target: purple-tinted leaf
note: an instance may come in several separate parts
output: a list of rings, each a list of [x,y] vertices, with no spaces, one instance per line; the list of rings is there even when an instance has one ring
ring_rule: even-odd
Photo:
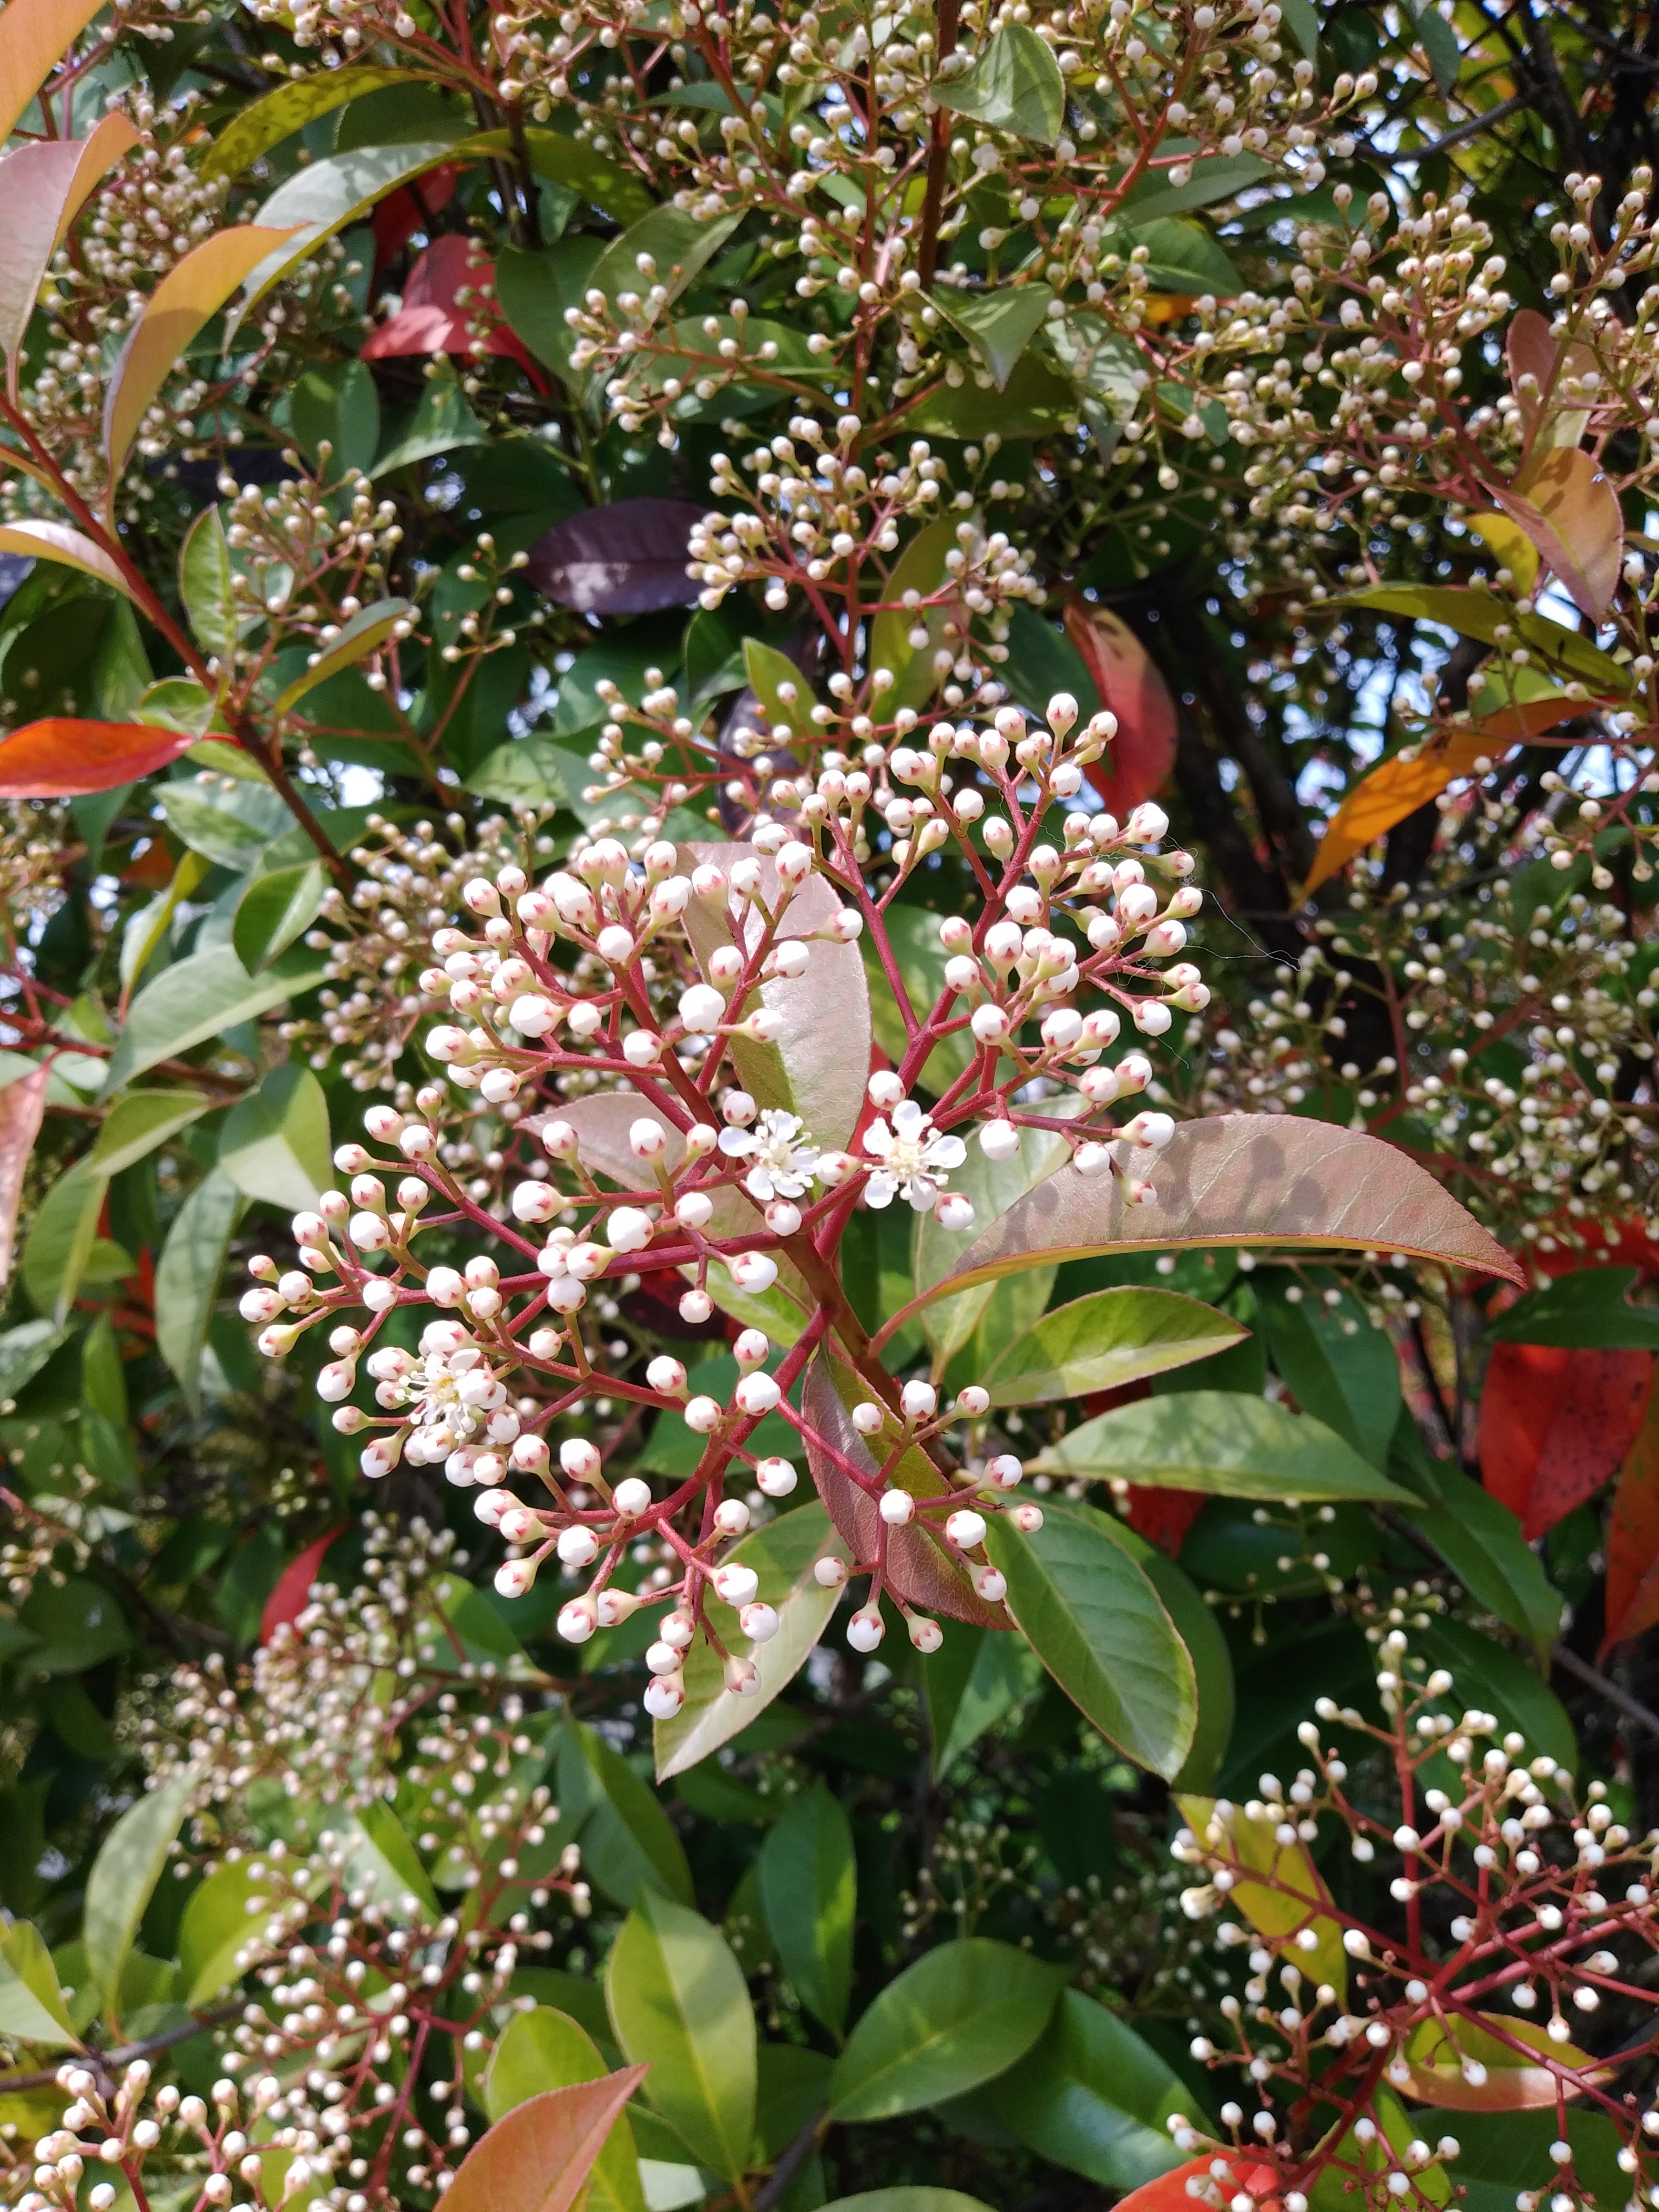
[[[536,588],[554,602],[581,612],[610,615],[637,614],[692,603],[699,588],[686,573],[690,533],[706,511],[702,507],[681,500],[646,496],[570,516],[546,533],[532,549],[525,574]]]

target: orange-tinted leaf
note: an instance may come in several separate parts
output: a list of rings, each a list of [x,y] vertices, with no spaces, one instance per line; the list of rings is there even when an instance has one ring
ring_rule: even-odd
[[[1607,2079],[1607,2069],[1598,2069],[1590,2056],[1568,2043],[1552,2043],[1546,2023],[1495,2014],[1479,2014],[1425,2021],[1410,2036],[1404,2056],[1411,2069],[1410,2081],[1401,2085],[1409,2096],[1439,2108],[1474,2112],[1516,2112],[1555,2106],[1562,2082],[1571,2097],[1589,2080]]]
[[[1651,1380],[1652,1354],[1642,1351],[1577,1349],[1500,1342],[1492,1346],[1480,1404],[1480,1462],[1484,1486],[1520,1517],[1526,1539],[1533,1540],[1594,1494],[1622,1463],[1643,1425]]]
[[[349,1524],[339,1523],[305,1548],[283,1571],[265,1604],[261,1617],[259,1643],[268,1645],[280,1626],[291,1625],[307,1607],[311,1588],[319,1578],[326,1552]]]
[[[514,2107],[485,2133],[465,2160],[444,2199],[448,2212],[568,2212],[583,2191],[613,2124],[650,2069],[637,2065],[586,2082],[544,2092]]]
[[[916,1520],[887,1532],[887,1582],[902,1600],[926,1612],[1006,1631],[1012,1626],[1003,1607],[988,1605],[978,1597],[963,1565],[924,1522]],[[807,1459],[820,1497],[856,1561],[875,1557],[883,1528],[875,1497],[845,1472],[818,1445],[806,1439]],[[878,1466],[869,1447],[855,1428],[827,1359],[821,1354],[809,1368],[802,1392],[802,1413],[819,1436],[846,1462],[873,1478]],[[920,1449],[906,1453],[890,1480],[920,1498],[940,1496],[946,1486]],[[854,1401],[868,1395],[843,1368],[840,1376]],[[884,1455],[890,1439],[879,1438]]]
[[[0,19],[0,144],[4,143],[53,68],[102,5],[102,0],[9,0]]]
[[[1296,1948],[1295,1961],[1316,1984],[1328,1984],[1341,1998],[1347,1987],[1348,1962],[1331,1896],[1304,1843],[1279,1841],[1278,1823],[1256,1808],[1256,1817],[1236,1804],[1218,1811],[1218,1800],[1181,1795],[1176,1801],[1182,1814],[1207,1853],[1207,1864],[1229,1868],[1235,1876],[1226,1898],[1262,1936],[1280,1940],[1310,1930],[1317,1940],[1312,1949]]]
[[[261,260],[294,234],[292,228],[281,229],[244,224],[220,232],[192,249],[163,277],[124,345],[108,384],[103,421],[103,440],[112,498],[139,424],[171,370],[204,326]]]
[[[50,1067],[43,1064],[7,1085],[0,1093],[0,1289],[9,1281],[14,1256],[16,1224],[26,1170],[43,1118]]]
[[[1485,734],[1454,737],[1445,744],[1425,748],[1412,758],[1395,757],[1377,767],[1350,793],[1328,825],[1302,896],[1307,897],[1348,861],[1460,777],[1472,774],[1475,760],[1490,755],[1493,740]]]
[[[131,599],[134,594],[118,563],[91,538],[70,526],[54,521],[30,520],[0,526],[0,552],[16,554],[29,558],[44,557],[71,567],[111,586]],[[8,452],[7,466],[13,465],[16,457]]]
[[[1552,447],[1530,466],[1516,485],[1494,491],[1498,505],[1521,526],[1577,608],[1599,623],[1606,619],[1618,581],[1623,551],[1623,519],[1617,495],[1598,462],[1581,447]]]
[[[1187,2191],[1188,2180],[1209,2178],[1212,2161],[1207,2154],[1183,2164],[1119,2197],[1114,2212],[1192,2212],[1195,2199]],[[1222,2185],[1224,2192],[1243,2191],[1266,2209],[1275,2204],[1276,2172],[1273,2167],[1241,2158],[1233,2163],[1231,2173]]]
[[[51,258],[98,180],[138,138],[125,115],[112,112],[85,140],[45,140],[22,144],[0,160],[0,231],[7,247],[0,260],[0,349],[8,361],[8,388],[15,401],[18,352]]]
[[[149,774],[185,753],[196,740],[191,736],[149,726],[54,718],[31,724],[0,743],[0,798],[65,798],[111,789]]]
[[[1382,1139],[1302,1116],[1231,1115],[1183,1123],[1158,1160],[1156,1200],[1129,1206],[1115,1177],[1085,1178],[1068,1164],[1034,1187],[974,1240],[956,1266],[929,1289],[929,1300],[1043,1263],[1121,1251],[1219,1246],[1397,1251],[1522,1281],[1511,1257],[1425,1170]]]
[[[1107,610],[1078,599],[1068,606],[1063,621],[1067,637],[1086,663],[1104,705],[1118,718],[1118,732],[1103,758],[1087,769],[1090,779],[1120,819],[1162,787],[1173,769],[1176,742],[1176,707],[1161,673],[1128,625]]]
[[[1546,317],[1534,309],[1522,309],[1512,319],[1505,345],[1510,380],[1519,404],[1526,445],[1577,447],[1589,417],[1582,407],[1565,408],[1560,404],[1562,381],[1600,367],[1593,349],[1580,342],[1567,346],[1564,359]],[[1536,390],[1523,389],[1521,380],[1528,375],[1535,381]]]
[[[1620,1468],[1607,1532],[1607,1558],[1602,1653],[1659,1622],[1659,1392],[1650,1396],[1644,1422]]]

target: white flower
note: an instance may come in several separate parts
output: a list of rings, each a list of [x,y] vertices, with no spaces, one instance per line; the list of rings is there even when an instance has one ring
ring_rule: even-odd
[[[864,1134],[864,1150],[879,1163],[869,1176],[865,1194],[869,1206],[884,1209],[897,1194],[919,1213],[932,1211],[948,1172],[963,1164],[967,1151],[962,1139],[934,1131],[931,1116],[914,1100],[903,1099],[892,1108],[890,1128],[887,1119],[877,1118]]]
[[[818,1156],[810,1139],[803,1143],[801,1118],[781,1109],[763,1109],[751,1127],[723,1128],[719,1139],[719,1150],[728,1157],[754,1162],[744,1179],[745,1188],[761,1203],[769,1203],[775,1198],[796,1198],[808,1189]]]

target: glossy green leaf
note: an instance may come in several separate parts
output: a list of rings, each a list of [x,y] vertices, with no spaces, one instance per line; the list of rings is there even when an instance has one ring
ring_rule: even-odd
[[[429,170],[467,154],[463,137],[361,149],[325,157],[298,168],[265,202],[258,219],[262,226],[294,228],[295,235],[273,251],[252,272],[228,321],[234,327],[270,289],[328,237],[368,213],[380,199]]]
[[[293,828],[293,818],[279,794],[269,785],[240,780],[228,789],[216,783],[206,788],[194,781],[179,779],[164,786],[159,795],[169,827],[192,849],[216,865],[239,871],[250,867],[266,848]]]
[[[963,1624],[950,1629],[940,1649],[928,1657],[921,1671],[933,1745],[932,1770],[936,1779],[944,1778],[988,1729],[998,1724],[1040,1685],[1044,1676],[1041,1662],[1024,1638]]]
[[[644,1888],[609,1954],[605,1977],[607,2004],[618,2045],[632,2063],[649,2065],[648,2099],[700,2163],[729,2180],[739,2180],[746,2171],[755,2130],[757,2075],[755,2021],[743,1974],[723,1936],[695,1912]]]
[[[398,625],[407,623],[416,612],[411,602],[391,597],[363,607],[343,625],[334,638],[323,643],[304,672],[288,684],[275,701],[271,712],[278,717],[288,713],[307,695],[339,672],[365,659],[391,640]]]
[[[1478,1602],[1531,1644],[1540,1665],[1547,1664],[1550,1649],[1561,1626],[1563,1598],[1549,1580],[1540,1555],[1525,1539],[1518,1516],[1451,1462],[1430,1458],[1416,1424],[1408,1413],[1401,1415],[1390,1470],[1424,1501],[1405,1514]]]
[[[371,474],[378,479],[397,470],[461,448],[489,444],[483,427],[466,400],[461,385],[447,362],[440,362],[437,372],[423,383],[415,410],[378,456]]]
[[[1270,165],[1255,155],[1202,156],[1193,162],[1188,182],[1177,186],[1168,182],[1168,172],[1157,172],[1145,178],[1121,204],[1120,213],[1126,217],[1161,216],[1201,209],[1232,198],[1270,175]]]
[[[1097,1729],[1130,1758],[1170,1778],[1181,1771],[1193,1743],[1196,1724],[1196,1690],[1193,1662],[1148,1575],[1116,1540],[1104,1517],[1085,1504],[1046,1500],[1044,1527],[1030,1536],[1016,1532],[1002,1515],[990,1519],[986,1552],[1008,1580],[1007,1607],[1054,1680]]]
[[[890,2118],[963,2095],[1012,2065],[1042,2034],[1071,1969],[1047,1964],[1006,1943],[975,1937],[944,1942],[915,1961],[879,1991],[855,2026],[831,2078],[831,2113],[842,2122]]]
[[[71,1310],[97,1238],[99,1220],[107,1188],[107,1177],[84,1158],[59,1176],[48,1190],[35,1212],[22,1253],[21,1273],[25,1289],[37,1311],[61,1327]]]
[[[778,742],[785,744],[804,734],[811,737],[811,709],[815,702],[811,687],[793,661],[762,641],[752,638],[744,641],[743,657],[749,685],[757,700],[764,732],[769,736],[779,725],[785,726],[789,735]]]
[[[88,1973],[104,2009],[111,2006],[145,1911],[162,1873],[184,1817],[192,1786],[190,1777],[177,1776],[140,1796],[117,1820],[103,1841],[88,1877],[82,1934]]]
[[[325,965],[321,956],[297,947],[255,977],[250,977],[232,945],[220,944],[169,966],[136,996],[111,1063],[106,1091],[117,1091],[151,1067],[267,1011],[319,982]]]
[[[187,532],[179,556],[179,593],[195,638],[205,655],[216,657],[228,665],[239,641],[230,554],[219,508],[212,506],[200,514]]]
[[[997,2085],[994,2093],[997,2112],[1019,2139],[1039,2154],[1112,2191],[1133,2191],[1182,2162],[1163,2121],[1190,2103],[1189,2094],[1164,2060],[1107,2008],[1077,1990],[1063,1990],[1045,2035]]]
[[[1455,1718],[1473,1705],[1493,1711],[1498,1717],[1499,1735],[1517,1729],[1528,1741],[1528,1757],[1547,1753],[1570,1773],[1576,1771],[1579,1758],[1572,1723],[1563,1704],[1528,1660],[1502,1643],[1462,1623],[1435,1617],[1427,1630],[1416,1632],[1426,1672],[1440,1667],[1452,1676],[1452,1686],[1441,1704]]]
[[[811,1790],[798,1796],[769,1835],[759,1862],[761,1889],[767,1920],[782,1969],[804,2005],[838,2037],[844,2027],[850,1992],[857,1875],[852,1832],[845,1810],[821,1778]]]
[[[823,1506],[813,1502],[797,1508],[749,1534],[726,1556],[754,1569],[758,1577],[757,1598],[777,1609],[781,1623],[775,1636],[750,1651],[760,1675],[757,1690],[740,1696],[726,1688],[720,1661],[701,1639],[689,1652],[684,1673],[685,1700],[678,1715],[654,1723],[655,1754],[659,1781],[684,1773],[749,1726],[798,1674],[824,1630],[840,1595],[818,1584],[812,1573],[813,1561],[837,1547],[837,1534]],[[710,1593],[705,1598],[706,1607],[728,1650],[744,1644],[736,1613]]]
[[[538,2006],[510,2020],[496,2045],[483,2083],[484,2108],[493,2124],[536,2094],[603,2078],[609,2069],[591,2037],[575,2020],[552,2007]],[[594,2166],[587,2201],[589,2212],[647,2212],[632,2131],[625,2112],[617,2118]]]
[[[1105,1413],[1069,1432],[1031,1463],[1043,1471],[1068,1477],[1121,1478],[1148,1486],[1175,1487],[1231,1497],[1279,1500],[1289,1496],[1308,1503],[1364,1499],[1408,1504],[1410,1497],[1342,1438],[1310,1414],[1295,1414],[1281,1403],[1229,1392],[1197,1390],[1157,1396]]]
[[[40,2047],[43,2051],[80,2047],[49,1951],[32,1921],[15,1920],[0,1942],[0,2033]]]
[[[179,1926],[179,1949],[185,2002],[192,2007],[205,2006],[239,1980],[246,1968],[240,1962],[252,1944],[257,1951],[262,1943],[267,1917],[260,1909],[272,1896],[270,1879],[263,1862],[256,1856],[219,1865],[191,1893]]]
[[[1346,1287],[1320,1278],[1296,1301],[1286,1295],[1294,1286],[1277,1270],[1265,1271],[1257,1278],[1256,1294],[1274,1368],[1288,1386],[1298,1407],[1336,1432],[1376,1467],[1385,1466],[1402,1405],[1398,1357],[1387,1331],[1372,1326],[1363,1307]],[[1327,1291],[1335,1291],[1336,1304],[1328,1303]]]
[[[1486,1334],[1492,1340],[1578,1348],[1612,1349],[1619,1348],[1659,1349],[1659,1307],[1632,1305],[1628,1296],[1639,1274],[1635,1267],[1585,1268],[1562,1276],[1514,1303],[1488,1324]]]
[[[238,112],[210,149],[200,172],[204,180],[238,176],[272,148],[313,120],[374,90],[408,84],[410,77],[406,64],[352,64],[331,71],[320,71],[281,85]]]
[[[1057,374],[1034,351],[1020,359],[1000,392],[993,385],[983,388],[971,377],[957,386],[932,385],[908,410],[899,422],[904,433],[978,442],[993,433],[1009,440],[1036,436],[1075,422],[1079,408],[1073,383]]]
[[[593,1729],[571,1723],[561,1735],[559,1756],[559,1795],[564,1820],[572,1837],[580,1834],[586,1864],[594,1882],[609,1896],[625,1906],[635,1905],[644,1892],[665,1894],[689,1906],[694,1900],[691,1877],[678,1834],[648,1784]]]
[[[1307,1844],[1284,1829],[1258,1804],[1242,1808],[1206,1796],[1183,1796],[1176,1800],[1180,1813],[1211,1856],[1206,1863],[1233,1874],[1227,1900],[1254,1928],[1273,1939],[1305,1932],[1316,1939],[1304,1955],[1297,1947],[1301,1969],[1314,1984],[1327,1984],[1341,1997],[1346,1990],[1348,1969],[1340,1922],[1332,1908],[1330,1894]]]
[[[420,1914],[435,1921],[441,1912],[432,1883],[414,1844],[392,1807],[382,1799],[355,1810],[340,1826],[346,1855],[345,1885],[366,1889],[397,1918],[408,1918]]]
[[[1083,1396],[1205,1358],[1239,1343],[1247,1333],[1232,1318],[1199,1301],[1170,1291],[1137,1286],[1121,1286],[1091,1294],[1043,1316],[1035,1328],[1007,1346],[981,1378],[990,1392],[993,1407],[1018,1406]]]
[[[907,544],[885,586],[886,608],[874,617],[871,632],[870,665],[888,669],[896,681],[888,695],[896,707],[921,708],[933,695],[941,679],[933,667],[933,654],[943,643],[944,625],[951,619],[955,595],[946,595],[939,605],[908,609],[902,605],[906,593],[915,590],[923,600],[931,600],[952,578],[945,556],[957,548],[955,520],[943,516],[927,525]],[[926,648],[912,647],[908,634],[920,624],[928,632]],[[896,925],[915,910],[905,908],[890,908],[889,921]]]
[[[741,214],[730,214],[708,222],[676,206],[660,204],[635,221],[605,248],[588,275],[587,288],[601,291],[612,303],[622,291],[637,291],[641,282],[637,255],[647,252],[658,264],[655,282],[668,295],[656,306],[654,319],[659,319],[731,236],[742,219]]]
[[[524,142],[531,168],[539,178],[573,191],[620,223],[633,223],[653,210],[654,204],[649,189],[641,179],[582,141],[564,131],[532,128],[524,131]],[[506,154],[513,149],[508,133],[482,132],[468,142],[469,149],[483,153]]]
[[[1149,257],[1146,266],[1149,283],[1157,290],[1232,297],[1243,289],[1243,281],[1224,250],[1201,223],[1165,214],[1121,234],[1121,252],[1146,246]]]
[[[170,1226],[155,1268],[156,1348],[179,1381],[191,1409],[199,1407],[201,1362],[231,1237],[247,1202],[243,1194],[221,1170],[215,1169],[186,1196]]]
[[[932,91],[939,105],[983,124],[1053,146],[1057,139],[1065,112],[1065,84],[1053,50],[1026,25],[1004,22],[965,74],[945,81],[935,80]]]
[[[1448,586],[1389,585],[1367,587],[1331,600],[1332,607],[1357,606],[1382,613],[1442,623],[1462,635],[1488,644],[1497,644],[1498,628],[1505,628],[1519,636],[1535,656],[1540,656],[1552,672],[1585,682],[1603,696],[1620,698],[1628,696],[1632,683],[1628,672],[1589,639],[1539,613],[1520,615],[1512,603],[1487,590]]]
[[[1214,1784],[1231,1745],[1237,1706],[1233,1663],[1229,1642],[1200,1588],[1173,1559],[1115,1515],[1095,1513],[1091,1521],[1091,1532],[1109,1534],[1140,1567],[1159,1598],[1192,1662],[1197,1705],[1196,1724],[1186,1759],[1172,1782],[1182,1790],[1206,1790]],[[1073,1510],[1071,1500],[1057,1504],[1062,1518]],[[1044,1510],[1056,1510],[1052,1501]]]
[[[233,922],[232,942],[240,960],[251,975],[258,973],[282,955],[317,917],[327,888],[327,875],[319,860],[294,863],[256,877],[239,902]]]
[[[603,240],[584,233],[561,240],[554,246],[534,249],[511,244],[503,247],[496,261],[497,301],[510,326],[536,359],[568,385],[579,385],[581,379],[570,367],[570,354],[578,335],[564,322],[565,311],[580,304],[593,265],[603,248]]]
[[[1046,283],[1033,281],[1022,285],[1004,285],[988,292],[963,294],[953,288],[940,288],[935,294],[936,304],[968,340],[991,374],[999,392],[1006,387],[1015,367],[1045,319],[1054,294]]]
[[[188,1091],[132,1091],[112,1106],[104,1120],[88,1159],[93,1169],[110,1178],[143,1158],[216,1103],[204,1093]]]
[[[317,1076],[301,1061],[289,1060],[269,1071],[258,1088],[234,1106],[221,1129],[218,1167],[244,1194],[293,1211],[311,1207],[332,1180],[327,1102]]]

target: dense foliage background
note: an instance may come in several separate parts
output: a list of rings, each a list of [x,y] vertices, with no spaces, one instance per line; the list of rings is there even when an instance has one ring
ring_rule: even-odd
[[[0,18],[0,2165],[17,2207],[1624,2203],[1654,2180],[1652,1924],[1639,1839],[1659,1821],[1650,513],[1658,411],[1648,228],[1659,21],[1638,8],[940,0],[12,0]],[[500,1527],[445,1449],[382,1477],[353,1440],[403,1374],[290,1322],[313,1310],[295,1254],[427,1162],[454,1209],[420,1252],[475,1325],[496,1292],[484,1233],[655,1188],[617,1015],[472,1038],[512,943],[553,959],[560,993],[601,1000],[626,965],[635,1037],[711,968],[695,892],[641,958],[595,936],[606,885],[808,851],[813,941],[780,1065],[764,1027],[732,1060],[767,1112],[776,1190],[710,1234],[781,1250],[831,1221],[822,1279],[654,1259],[614,1225],[520,1420],[568,1453],[561,1515],[599,1520],[619,1476],[671,1510],[617,1544],[611,1610],[572,1616],[582,1547]],[[848,1594],[813,1561],[855,1539],[847,1458],[930,1376],[955,1443],[921,1397],[931,1486],[1016,1452],[1027,1463],[976,1583],[940,1536],[925,1593]],[[783,1623],[753,1712],[700,1644],[682,1674],[659,1638],[689,1555],[732,1534]],[[866,1139],[908,1089],[946,1127],[1013,1112],[1021,1143],[935,1153],[911,1204],[879,1202]],[[1064,899],[1121,1023],[1039,1027]],[[1060,1228],[1027,1235],[1024,1195],[1069,1157],[1068,1116],[1120,1146],[1070,1167]],[[831,1311],[882,1400],[797,1387]],[[942,1304],[936,1285],[980,1234],[1006,1233],[1016,1270]],[[741,1400],[739,1373],[782,1382],[732,1431],[731,1477],[690,1403]],[[490,2124],[593,2081],[532,2141]],[[554,878],[575,903],[512,921],[524,883]],[[680,997],[679,1066],[713,1067]],[[434,1316],[394,1308],[378,1358]]]

